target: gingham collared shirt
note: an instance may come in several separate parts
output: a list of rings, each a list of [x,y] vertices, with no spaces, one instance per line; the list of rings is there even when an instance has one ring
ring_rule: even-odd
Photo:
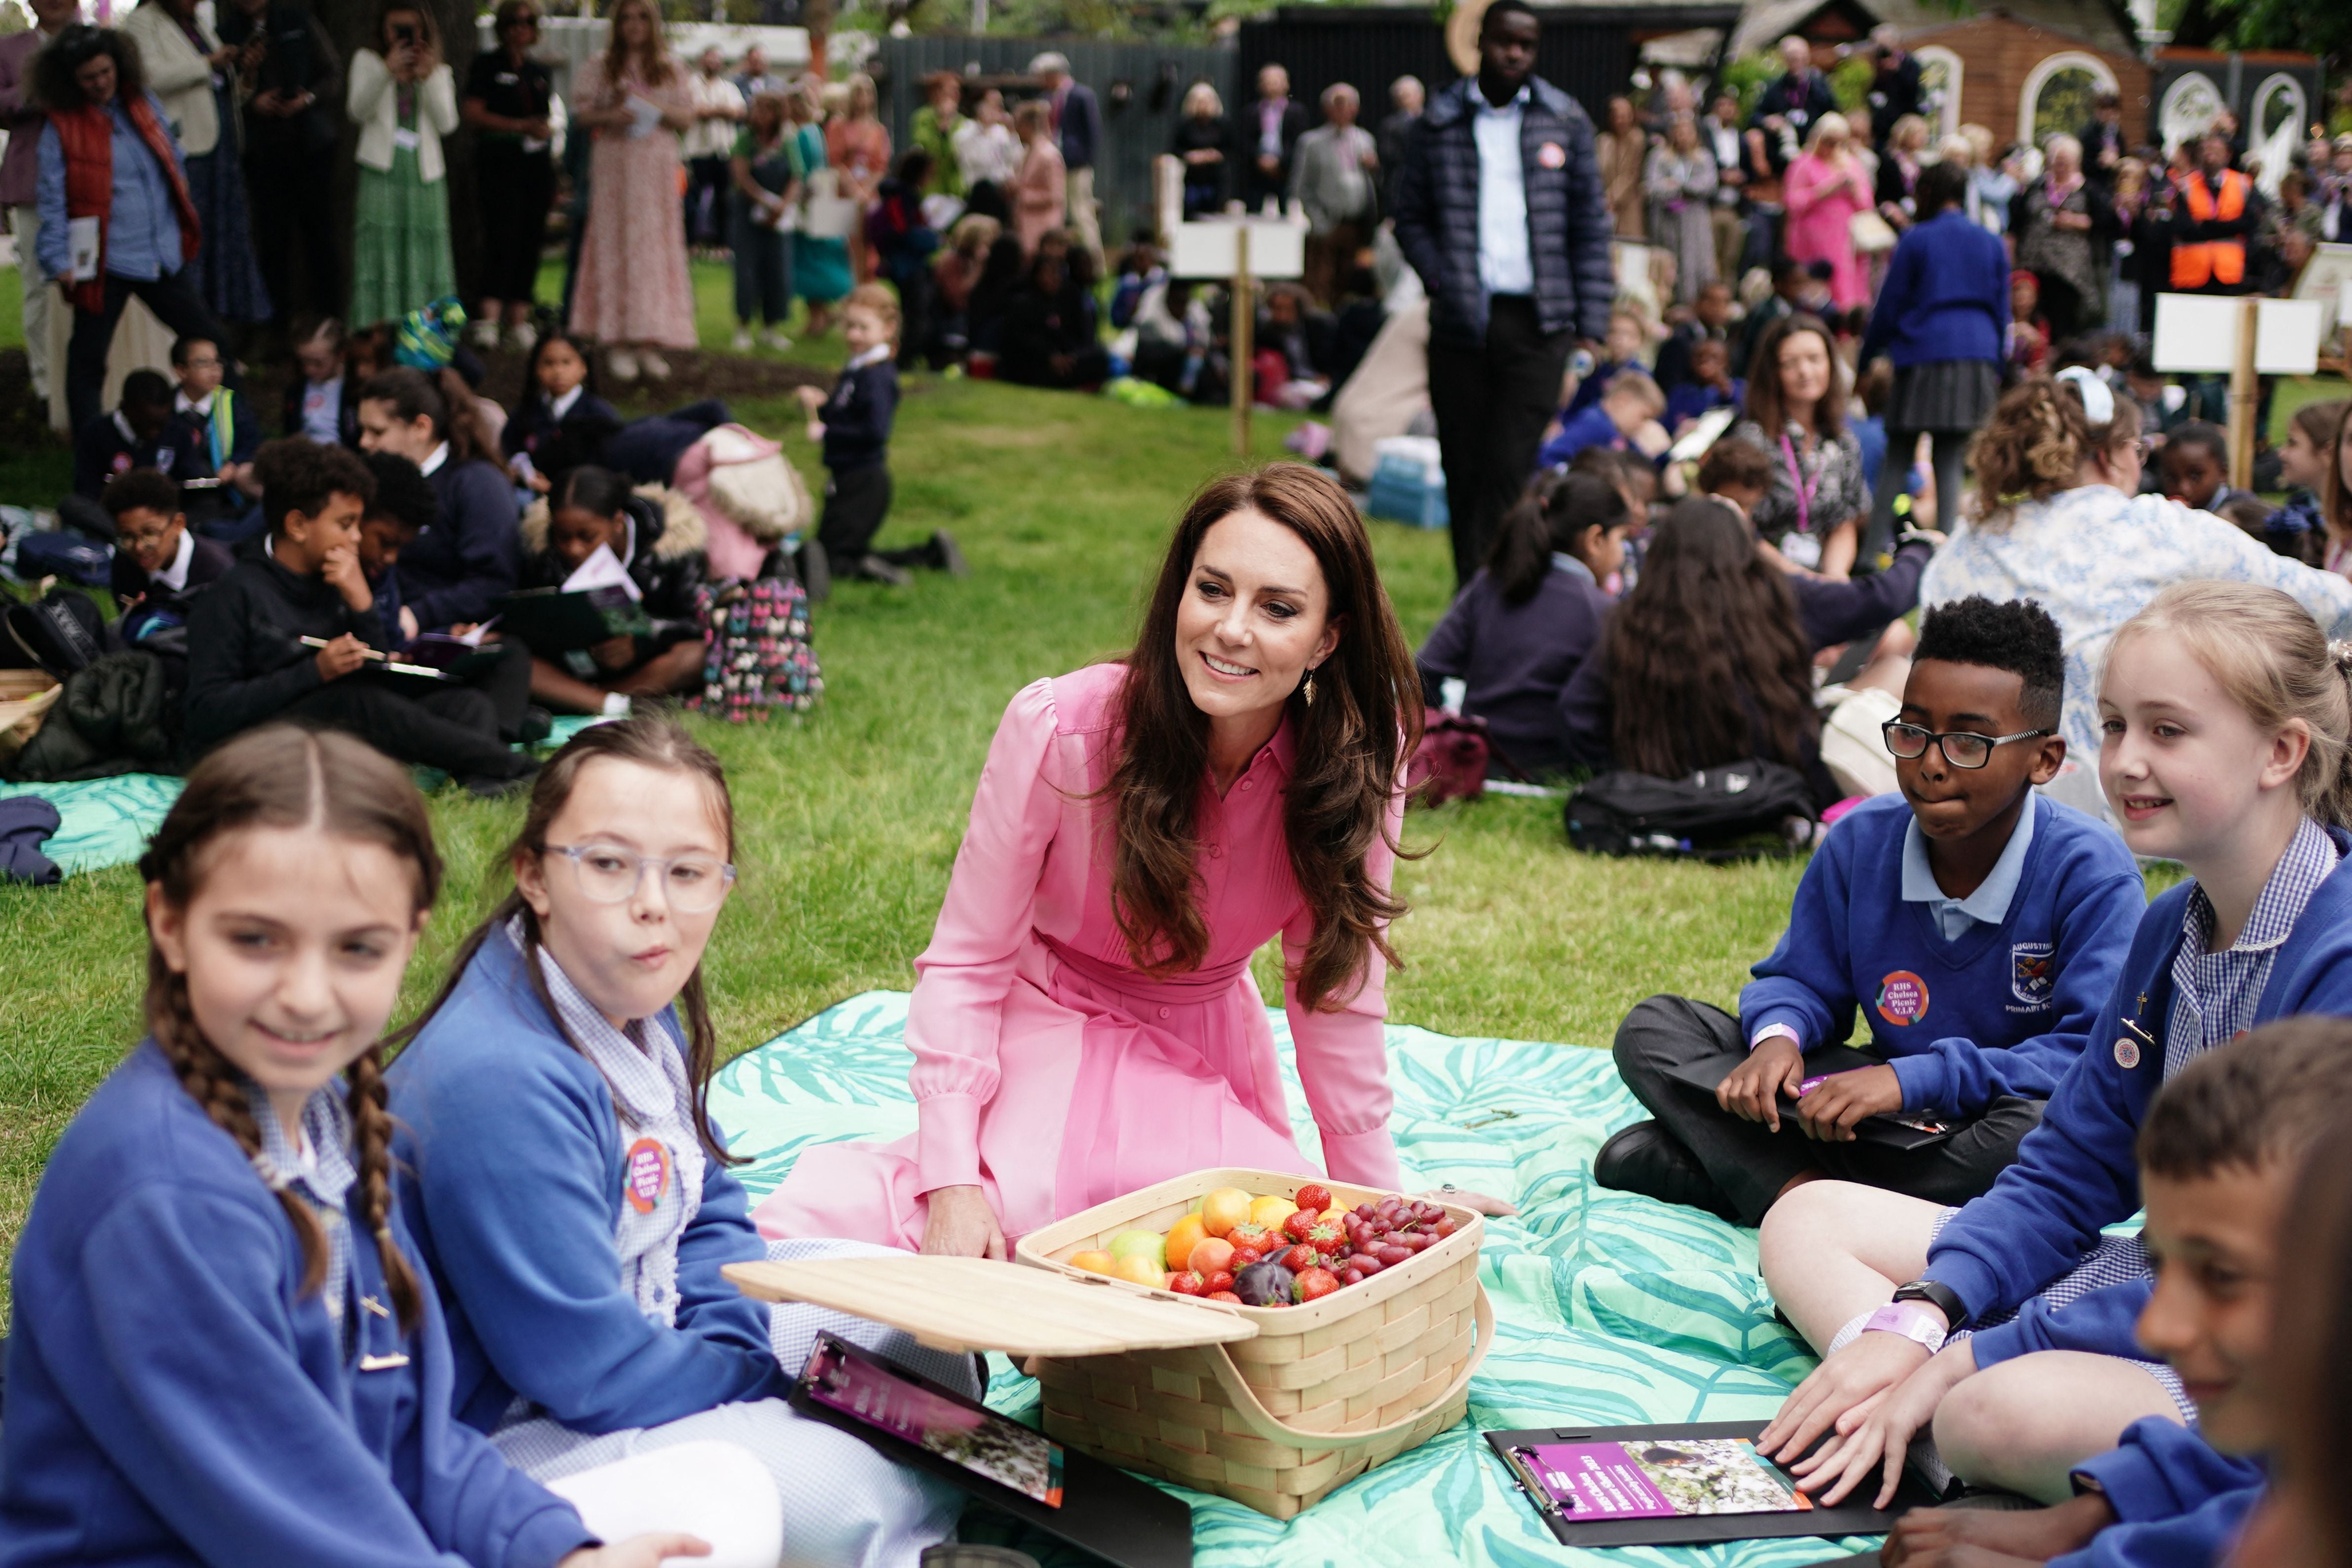
[[[2316,889],[2336,868],[2339,858],[2334,840],[2317,824],[2305,817],[2274,868],[2235,944],[2220,953],[2205,952],[2214,921],[2213,907],[2201,886],[2192,890],[2184,913],[2184,934],[2170,971],[2176,990],[2168,1014],[2163,1077],[2167,1082],[2198,1055],[2226,1043],[2252,1027],[2277,953]]]
[[[324,1230],[329,1245],[329,1263],[320,1298],[331,1320],[340,1326],[344,1321],[350,1267],[350,1230],[346,1205],[349,1190],[358,1178],[352,1153],[352,1124],[340,1079],[313,1092],[304,1105],[299,1122],[314,1159],[308,1165],[302,1161],[259,1084],[239,1075],[259,1131],[261,1147],[250,1163],[272,1192],[290,1187],[308,1203]]]

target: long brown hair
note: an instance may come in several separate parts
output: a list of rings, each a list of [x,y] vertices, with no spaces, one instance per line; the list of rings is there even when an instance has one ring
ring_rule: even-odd
[[[331,835],[382,846],[413,868],[415,910],[427,910],[437,897],[443,871],[424,804],[406,771],[354,737],[279,723],[250,731],[218,748],[197,765],[139,862],[141,875],[170,907],[184,910],[199,889],[206,867],[205,849],[225,834],[250,827],[319,827]],[[256,1114],[231,1065],[202,1033],[191,1007],[185,976],[172,970],[151,935],[145,1008],[149,1028],[184,1089],[251,1160],[262,1149]],[[420,1282],[390,1233],[392,1125],[383,1078],[383,1043],[377,1040],[345,1069],[356,1156],[361,1218],[373,1237],[403,1332],[414,1330],[424,1313]],[[288,1187],[276,1193],[296,1233],[304,1260],[303,1293],[321,1289],[329,1261],[328,1238],[308,1203]]]
[[[1821,725],[1811,697],[1811,653],[1785,574],[1759,556],[1751,530],[1726,502],[1711,498],[1692,498],[1676,504],[1654,534],[1634,586],[1609,617],[1606,636],[1612,678],[1612,752],[1619,766],[1666,779],[1757,754],[1760,739],[1769,759],[1795,765]]]
[[[2323,405],[2308,405],[2295,414],[2295,421],[2316,445],[2324,445],[2327,461],[2317,494],[2321,513],[2332,543],[2352,539],[2352,487],[2345,480],[2343,447],[2347,426],[2352,424],[2352,400],[2341,400]],[[2315,427],[2304,422],[2316,409],[2333,409],[2334,417],[2326,422],[2324,442]]]
[[[628,63],[628,50],[620,27],[620,12],[633,5],[645,10],[649,23],[649,38],[643,54],[644,79],[649,86],[669,82],[677,68],[669,55],[661,9],[650,0],[615,0],[609,14],[608,41],[602,59],[608,89],[617,93]]]
[[[1306,464],[1282,462],[1209,481],[1193,496],[1176,529],[1150,598],[1118,702],[1118,761],[1104,791],[1115,805],[1112,910],[1133,961],[1149,973],[1164,976],[1199,967],[1210,940],[1197,900],[1195,814],[1208,765],[1209,721],[1188,695],[1176,649],[1176,623],[1202,542],[1212,525],[1241,510],[1256,510],[1288,529],[1312,550],[1321,571],[1340,642],[1316,675],[1316,701],[1292,697],[1286,721],[1296,727],[1298,752],[1286,798],[1286,834],[1292,871],[1316,921],[1315,935],[1297,971],[1298,997],[1312,1010],[1337,1010],[1375,949],[1392,965],[1400,963],[1383,929],[1406,909],[1369,875],[1369,852],[1381,835],[1421,729],[1422,690],[1411,651],[1381,583],[1361,518],[1334,480]]]
[[[607,759],[690,774],[706,784],[720,821],[730,862],[735,855],[734,814],[722,764],[714,754],[693,739],[675,717],[661,709],[644,709],[621,721],[588,728],[576,733],[537,774],[521,827],[501,859],[509,869],[526,858],[540,859],[548,852],[548,828],[568,803],[582,769],[592,761]],[[486,941],[519,919],[523,935],[521,965],[525,978],[553,1027],[576,1050],[580,1048],[555,1005],[540,963],[542,941],[539,919],[518,889],[511,889],[464,940],[452,961],[448,977],[421,1016],[393,1037],[403,1047],[415,1038],[446,1004]],[[716,1034],[709,1015],[701,966],[698,963],[678,994],[677,1004],[685,1026],[688,1078],[693,1089],[695,1131],[708,1156],[724,1165],[744,1163],[719,1144],[709,1132],[709,1084],[718,1066]]]
[[[2275,1315],[2265,1380],[2279,1403],[2278,1484],[2273,1494],[2305,1551],[2294,1556],[2265,1554],[2267,1561],[2336,1564],[2352,1562],[2352,1489],[2341,1485],[2340,1465],[2352,1403],[2352,1338],[2343,1331],[2347,1312],[2352,1310],[2352,1130],[2338,1128],[2324,1133],[2304,1160],[2296,1191],[2283,1220]]]
[[[2141,426],[2138,405],[2127,397],[2116,398],[2111,420],[2095,425],[2087,416],[2078,388],[2048,375],[2034,375],[2005,393],[1970,446],[1968,460],[1976,474],[1977,527],[2000,530],[2013,521],[2013,507],[2027,500],[2039,501],[2074,487],[2083,461],[2137,439]]]
[[[1830,385],[1814,407],[1814,431],[1822,442],[1833,441],[1842,432],[1841,364],[1831,329],[1819,316],[1801,312],[1780,319],[1768,326],[1754,351],[1748,370],[1745,413],[1760,426],[1768,440],[1777,442],[1785,430],[1789,416],[1779,358],[1781,348],[1790,338],[1807,331],[1820,337],[1828,359]]]

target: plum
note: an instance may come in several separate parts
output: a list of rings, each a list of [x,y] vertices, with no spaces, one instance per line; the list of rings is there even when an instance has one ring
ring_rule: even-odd
[[[1260,1261],[1238,1271],[1234,1288],[1244,1304],[1260,1307],[1290,1303],[1295,1277],[1293,1271],[1279,1262]]]

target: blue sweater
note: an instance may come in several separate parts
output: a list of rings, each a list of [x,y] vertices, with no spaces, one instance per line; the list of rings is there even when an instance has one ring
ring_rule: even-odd
[[[436,629],[459,622],[478,623],[490,617],[494,600],[516,586],[523,562],[514,489],[499,468],[485,459],[460,461],[453,454],[426,479],[440,502],[436,520],[402,550],[395,566],[403,602],[415,614],[420,630]]]
[[[1596,642],[1611,600],[1585,574],[1557,568],[1547,573],[1533,596],[1519,605],[1507,605],[1489,573],[1482,569],[1458,596],[1416,657],[1429,706],[1437,706],[1437,689],[1444,679],[1458,677],[1466,684],[1461,711],[1486,720],[1495,743],[1512,763],[1531,773],[1565,769],[1571,762],[1559,718],[1560,692]]]
[[[1537,470],[1568,465],[1582,450],[1596,446],[1616,450],[1626,449],[1627,440],[1600,403],[1598,391],[1591,400],[1563,413],[1561,428],[1538,451]],[[1598,374],[1586,384],[1598,384]]]
[[[1866,331],[1858,363],[1865,365],[1883,352],[1897,368],[1935,362],[2003,359],[2010,323],[2010,267],[2001,239],[1969,221],[1960,209],[1951,207],[1906,231],[1898,242]]]
[[[1926,1277],[1955,1290],[1971,1319],[2015,1307],[2073,1268],[2095,1245],[2104,1226],[2122,1222],[2141,1206],[2134,1143],[2147,1105],[2161,1083],[2165,1053],[2161,1042],[2173,993],[2170,973],[2192,884],[2183,883],[2156,900],[2142,918],[2115,988],[2074,1065],[2053,1096],[2042,1123],[2022,1141],[2016,1162],[1947,1225],[1931,1247]],[[2304,1014],[2352,1015],[2352,882],[2339,866],[2316,889],[2273,962],[2253,1023]],[[2117,1062],[2114,1048],[2126,1017],[2158,1045],[2137,1050],[2129,1068]],[[2352,849],[2352,835],[2330,828],[2339,851]]]
[[[2112,831],[2069,807],[2034,795],[2035,827],[2005,920],[1997,926],[1979,922],[1956,941],[1945,942],[1926,905],[1901,899],[1904,843],[1913,813],[1899,795],[1874,797],[1839,820],[1803,874],[1782,939],[1739,996],[1743,1037],[1774,1022],[1791,1025],[1805,1048],[1846,1039],[1857,1005],[1863,1009],[1873,1049],[1887,1058],[1902,1087],[1904,1109],[1976,1114],[1998,1096],[2047,1097],[2072,1065],[2113,983],[2145,897],[2136,863]]]
[[[2153,1276],[2089,1292],[2063,1307],[2053,1308],[2043,1297],[2031,1299],[2011,1322],[1975,1332],[1969,1342],[1979,1369],[2035,1352],[2071,1350],[2132,1360],[2148,1359],[2137,1338],[2136,1325],[2153,1291]]]
[[[157,1047],[138,1047],[85,1105],[53,1152],[15,1256],[5,1427],[0,1429],[0,1563],[299,1563],[323,1568],[543,1568],[593,1540],[572,1508],[513,1469],[482,1437],[448,1418],[451,1358],[437,1305],[410,1336],[359,1301],[389,1302],[376,1250],[353,1210],[349,1352],[320,1298],[302,1295],[300,1247],[283,1211],[240,1151],[183,1089]]]
[[[494,931],[469,964],[454,994],[389,1070],[403,1206],[440,1288],[456,1361],[454,1409],[464,1423],[488,1430],[519,1393],[573,1431],[601,1433],[665,1423],[727,1403],[783,1394],[789,1384],[769,1344],[769,1308],[744,1296],[719,1275],[723,1265],[764,1258],[741,1186],[718,1162],[707,1162],[698,1211],[679,1242],[676,1328],[650,1323],[623,1287],[614,1237],[624,1199],[624,1137],[604,1078],[560,1033],[531,989],[511,942]]]
[[[2195,1433],[2165,1417],[2148,1417],[2126,1427],[2116,1447],[2075,1468],[2077,1488],[2100,1491],[2115,1510],[2119,1522],[2101,1531],[2087,1547],[2053,1560],[2066,1568],[2215,1568],[2267,1484],[2265,1468],[2258,1461],[2220,1454]]]
[[[837,473],[886,464],[888,442],[901,393],[895,365],[887,358],[878,363],[843,371],[820,416],[824,429],[822,454],[825,467]]]

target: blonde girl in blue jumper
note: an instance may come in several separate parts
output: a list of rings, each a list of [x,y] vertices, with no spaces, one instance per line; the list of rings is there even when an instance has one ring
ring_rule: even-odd
[[[404,1201],[443,1294],[456,1353],[455,1411],[532,1476],[551,1481],[627,1455],[706,1438],[734,1442],[764,1460],[783,1496],[785,1558],[790,1563],[913,1566],[923,1547],[945,1538],[958,1512],[952,1488],[892,1464],[847,1434],[796,1415],[782,1399],[822,1328],[869,1345],[953,1386],[976,1393],[971,1360],[919,1349],[908,1336],[808,1307],[774,1307],[746,1299],[719,1272],[730,1262],[883,1250],[845,1242],[761,1241],[706,1100],[717,1053],[700,965],[735,877],[733,816],[720,763],[668,716],[647,714],[581,731],[541,772],[509,858],[516,888],[462,946],[451,977],[390,1073]]]
[[[1961,1479],[2063,1501],[2078,1462],[2108,1449],[2135,1419],[2190,1414],[2177,1378],[2141,1358],[2122,1331],[2100,1344],[2041,1331],[2037,1347],[1971,1343],[1964,1379],[1951,1377],[1960,1355],[1930,1357],[1955,1331],[1989,1329],[2012,1319],[2046,1331],[2098,1317],[2092,1295],[2144,1282],[2149,1268],[2138,1238],[2102,1236],[2140,1207],[2133,1141],[2154,1091],[2196,1057],[2275,1016],[2352,1013],[2352,879],[2337,872],[2352,845],[2351,645],[2329,643],[2307,611],[2278,589],[2195,581],[2169,587],[2116,633],[2102,680],[2100,781],[2128,847],[2138,855],[2180,861],[2195,879],[2158,897],[2142,921],[2112,998],[2016,1162],[1985,1195],[1955,1211],[1884,1192],[1822,1181],[1795,1189],[1767,1218],[1759,1241],[1763,1270],[1780,1305],[1826,1359],[1790,1398],[1759,1446],[1793,1458],[1831,1428],[1845,1438],[1813,1471],[1837,1480],[1898,1459],[1913,1432],[1930,1420],[1942,1458]],[[1976,1370],[1997,1349],[2031,1351]]]
[[[352,738],[276,724],[230,741],[197,767],[142,859],[150,940],[147,1037],[83,1108],[53,1152],[15,1256],[5,1427],[0,1434],[0,1563],[255,1564],[347,1568],[472,1564],[478,1568],[641,1568],[709,1549],[686,1535],[645,1536],[601,1548],[573,1507],[509,1468],[492,1447],[447,1415],[451,1363],[442,1319],[394,1203],[380,1037],[442,876],[424,806],[405,771]]]

